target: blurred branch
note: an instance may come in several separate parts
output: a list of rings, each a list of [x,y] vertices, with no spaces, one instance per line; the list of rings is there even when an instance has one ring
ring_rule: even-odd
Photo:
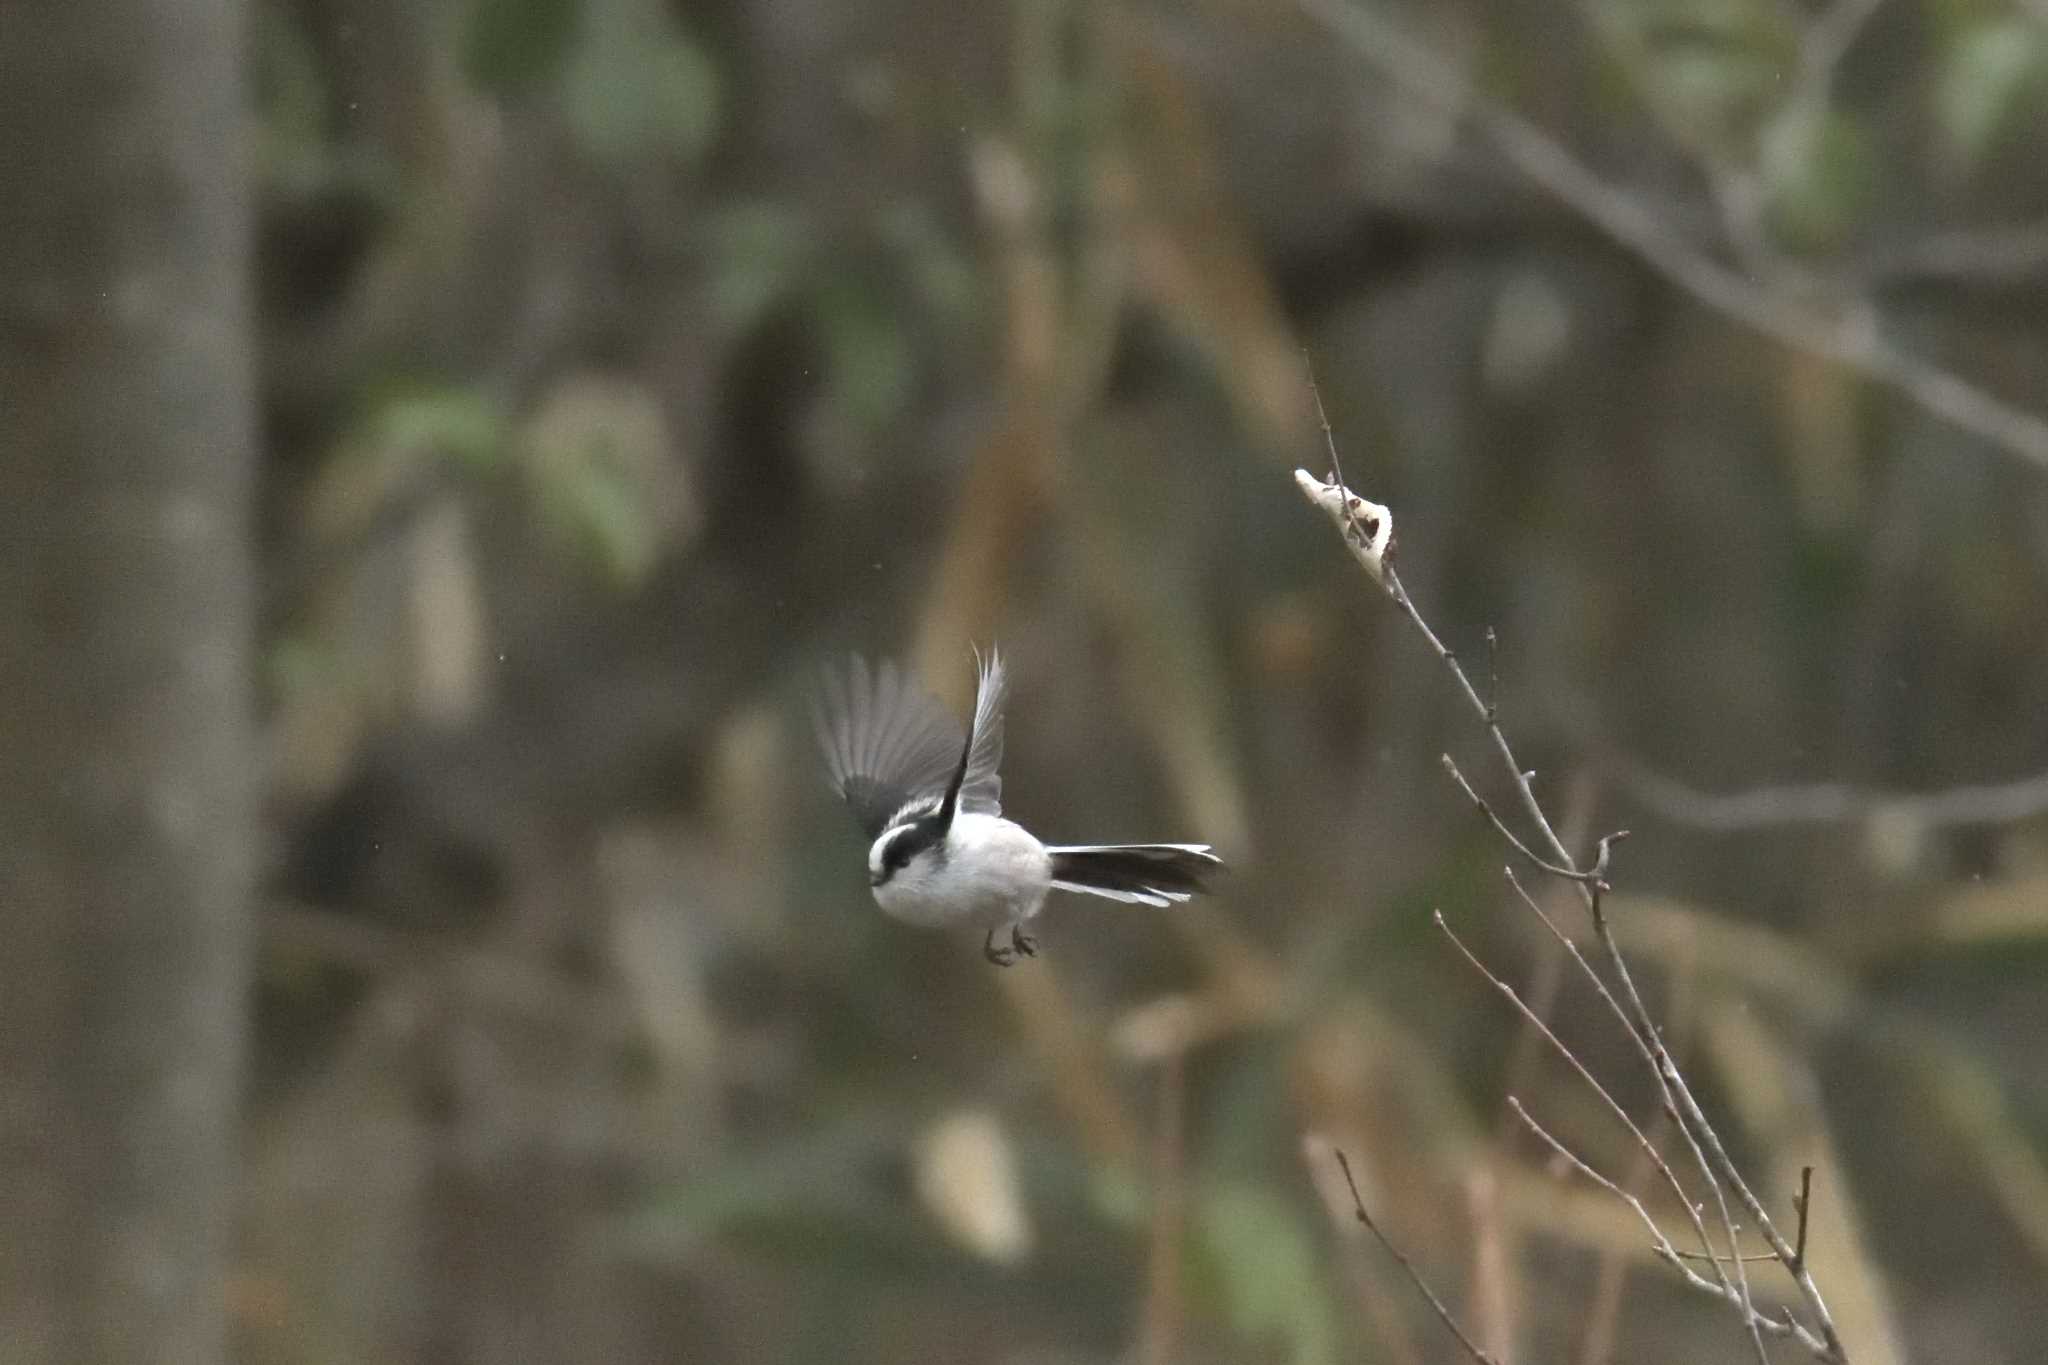
[[[1515,787],[1525,814],[1541,837],[1537,853],[1515,836],[1468,787],[1464,788],[1512,845],[1578,888],[1621,999],[1572,946],[1572,951],[1645,1059],[1665,1107],[1672,1111],[1717,1204],[1729,1247],[1737,1302],[1759,1361],[1768,1362],[1724,1190],[1732,1191],[1796,1285],[1813,1322],[1814,1352],[1822,1360],[1842,1365],[1849,1359],[1808,1266],[1778,1232],[1767,1211],[1728,1154],[1717,1129],[1704,1113],[1663,1041],[1614,937],[1602,904],[1613,844],[1621,834],[1602,837],[1592,868],[1582,870],[1560,840],[1501,729],[1493,703],[1479,695],[1461,665],[1426,622],[1405,591],[1392,562],[1395,542],[1390,511],[1354,496],[1344,484],[1333,438],[1331,483],[1297,469],[1295,479],[1305,497],[1333,520],[1353,553],[1434,650],[1483,725]],[[1466,951],[1467,959],[1518,1006],[1532,1026],[1548,1030],[1511,990]],[[1591,1074],[1559,1043],[1559,1047],[1590,1082]],[[1436,922],[1449,935],[1440,911]],[[1612,1103],[1604,1087],[1593,1087]]]
[[[1845,57],[1884,0],[1835,0],[1807,28],[1799,44],[1798,73],[1793,91],[1787,102],[1791,106],[1817,111],[1831,102],[1836,72]]]
[[[1478,1330],[1490,1353],[1503,1361],[1511,1359],[1518,1318],[1514,1260],[1508,1247],[1511,1231],[1503,1214],[1501,1193],[1491,1165],[1472,1164],[1463,1182],[1468,1214],[1473,1230],[1472,1296],[1477,1306]]]
[[[267,956],[305,959],[348,969],[388,985],[410,974],[420,974],[435,995],[452,989],[456,994],[535,1021],[598,1034],[623,1043],[640,1041],[642,1034],[636,1015],[619,1001],[614,991],[586,987],[505,951],[459,944],[449,936],[392,929],[357,917],[284,901],[273,901],[263,907],[258,922],[260,947]]]
[[[975,453],[921,618],[916,654],[925,677],[947,676],[964,640],[988,637],[1012,566],[1049,507],[1067,438],[1067,416],[1103,382],[1110,350],[1078,334],[1105,321],[1102,316],[1069,306],[1073,282],[1055,245],[1055,169],[1030,153],[1043,145],[1034,98],[1058,74],[1049,68],[1059,47],[1043,27],[1057,20],[1056,12],[1019,6],[1019,70],[1010,135],[984,138],[974,149],[971,166],[977,209],[993,247],[1003,300],[1002,383],[996,426]],[[1095,1160],[1134,1166],[1144,1158],[1139,1125],[1110,1079],[1106,1051],[1085,1025],[1051,962],[1041,960],[1029,971],[998,973],[996,982],[1065,1113]],[[1077,370],[1063,348],[1075,340],[1091,363]],[[1113,288],[1117,278],[1090,256],[1097,283]]]
[[[1669,228],[1637,196],[1607,183],[1533,123],[1486,97],[1455,67],[1372,10],[1341,0],[1295,0],[1301,9],[1387,78],[1420,99],[1471,121],[1485,139],[1516,169],[1699,302],[1770,338],[1840,363],[1899,392],[1925,410],[2029,463],[2048,468],[2048,421],[2013,406],[1955,374],[1898,349],[1882,337],[1878,318],[1867,300],[1845,296],[1827,307],[1805,301],[1719,262]]]
[[[1184,1308],[1181,1295],[1183,1272],[1182,1246],[1185,1230],[1185,1057],[1175,1050],[1162,1055],[1158,1072],[1158,1109],[1152,1171],[1152,1219],[1141,1336],[1136,1356],[1141,1365],[1169,1365],[1178,1359]]]
[[[1873,253],[1858,269],[1859,277],[1874,284],[1899,284],[1927,278],[2002,283],[2037,277],[2048,265],[2048,223],[2036,222],[1999,227],[1964,229],[1934,234],[1919,240]]]
[[[1724,794],[1704,792],[1633,761],[1621,761],[1619,779],[1623,787],[1661,817],[1677,825],[1708,832],[1729,833],[1806,824],[1836,824],[1877,817],[1895,817],[1921,827],[2012,823],[2048,814],[2048,772],[2001,783],[1960,786],[1922,794],[1889,793],[1838,783],[1802,784],[1760,787]]]

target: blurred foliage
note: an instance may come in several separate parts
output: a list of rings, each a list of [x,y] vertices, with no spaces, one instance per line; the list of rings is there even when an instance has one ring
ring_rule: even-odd
[[[562,74],[564,111],[569,126],[594,158],[626,170],[650,157],[668,155],[688,160],[702,153],[715,133],[718,109],[717,73],[709,58],[679,30],[659,0],[587,0],[581,35]]]
[[[1288,465],[1328,468],[1305,352],[1353,484],[1397,509],[1403,579],[1475,677],[1497,672],[1501,714],[1573,842],[1631,825],[1611,907],[1673,1037],[1775,1208],[1801,1162],[1823,1165],[1831,1220],[1816,1270],[1862,1334],[1856,1359],[2031,1360],[2033,1290],[2048,1259],[2048,1075],[2038,1054],[2045,802],[1967,820],[1902,796],[2048,771],[2045,475],[1879,385],[1722,318],[1505,169],[1463,118],[1418,106],[1300,11],[1219,4],[671,4],[658,0],[260,3],[252,30],[267,468],[261,504],[272,827],[241,1357],[265,1360],[1454,1360],[1306,1151],[1344,1145],[1388,1228],[1458,1307],[1499,1301],[1520,1358],[1570,1359],[1597,1328],[1623,1359],[1746,1359],[1727,1313],[1671,1284],[1627,1211],[1498,1123],[1504,1086],[1605,1174],[1628,1173],[1628,1137],[1430,927],[1435,908],[1519,989],[1553,950],[1500,886],[1502,848],[1443,779],[1438,755],[1488,756],[1435,666],[1287,484]],[[1756,0],[1598,0],[1589,7],[1377,4],[1675,235],[2029,410],[2047,350],[2044,28],[2034,7],[1956,0],[1841,7]],[[844,647],[911,658],[957,704],[970,642],[996,638],[1015,662],[1005,805],[1048,839],[1211,838],[1236,866],[1223,895],[1170,915],[1055,901],[1038,963],[996,974],[963,942],[885,921],[860,884],[860,841],[819,790],[796,697],[817,660]],[[1651,1093],[1597,1003],[1568,979],[1551,1017],[1637,1115]],[[1149,1104],[1170,1056],[1188,1101],[1169,1135]],[[1707,793],[1752,786],[1768,818],[1729,825]],[[1771,783],[1840,786],[1821,819]],[[1598,1264],[1624,1278],[1610,1319],[1592,1293]],[[1855,21],[1819,70],[1815,24]]]
[[[2042,112],[2039,103],[2048,87],[2048,39],[2038,23],[2014,16],[1985,17],[1958,27],[1945,42],[1934,88],[1934,116],[1963,170],[1974,170],[1998,141],[2027,124],[2026,114]]]
[[[468,9],[462,51],[464,75],[480,90],[502,97],[513,97],[559,77],[575,47],[583,19],[582,0],[476,0]]]

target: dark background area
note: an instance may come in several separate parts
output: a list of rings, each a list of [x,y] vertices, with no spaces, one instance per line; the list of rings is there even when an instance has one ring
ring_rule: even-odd
[[[1499,875],[1509,853],[1442,771],[1448,751],[1506,813],[1511,790],[1450,681],[1290,480],[1329,468],[1311,373],[1353,487],[1394,510],[1407,589],[1475,676],[1495,671],[1501,720],[1574,851],[1618,827],[1613,922],[1703,1102],[1774,1210],[1815,1167],[1811,1264],[1857,1363],[2036,1360],[2048,1279],[2048,403],[2048,10],[2030,0],[1533,0],[1488,4],[546,0],[11,0],[0,21],[0,580],[4,598],[0,1179],[0,1358],[132,1361],[1440,1362],[1457,1347],[1358,1228],[1328,1151],[1345,1149],[1386,1229],[1488,1342],[1514,1361],[1751,1360],[1737,1319],[1656,1263],[1641,1224],[1507,1117],[1507,1092],[1602,1173],[1641,1182],[1627,1134],[1431,924],[1438,909],[1496,973],[1542,1000],[1555,953]],[[991,640],[1012,663],[1005,810],[1050,841],[1206,839],[1233,864],[1217,898],[1170,912],[1055,897],[1035,961],[999,973],[971,938],[893,924],[870,901],[861,838],[825,787],[802,702],[820,663],[848,649],[903,659],[957,709]],[[1546,1007],[1559,1033],[1647,1126],[1655,1091],[1592,994],[1568,974]],[[1575,932],[1576,901],[1520,866]]]

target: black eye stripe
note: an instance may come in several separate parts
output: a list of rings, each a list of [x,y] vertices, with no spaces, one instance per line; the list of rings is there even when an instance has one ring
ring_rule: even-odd
[[[881,848],[879,857],[880,875],[873,884],[880,885],[922,852],[942,845],[945,835],[935,816],[927,816],[911,822],[890,835]]]

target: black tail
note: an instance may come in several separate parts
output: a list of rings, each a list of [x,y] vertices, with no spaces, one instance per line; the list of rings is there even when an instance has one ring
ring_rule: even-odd
[[[1209,890],[1205,878],[1225,867],[1209,846],[1200,844],[1137,844],[1123,845],[1051,847],[1053,886],[1062,889],[1100,896],[1124,902],[1163,906]]]

